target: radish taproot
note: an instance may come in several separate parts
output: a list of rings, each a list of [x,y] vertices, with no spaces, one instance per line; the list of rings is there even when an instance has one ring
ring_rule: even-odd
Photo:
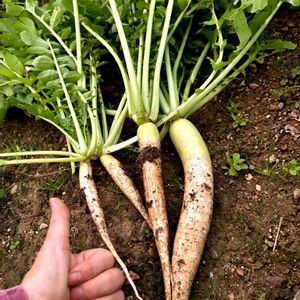
[[[128,199],[135,207],[140,213],[143,217],[149,226],[151,227],[151,222],[147,213],[144,207],[142,199],[138,190],[135,186],[132,180],[126,173],[121,164],[119,160],[118,160],[110,154],[104,154],[100,156],[100,161],[116,184]]]
[[[173,246],[172,259],[172,273],[173,277],[172,300],[188,300],[194,278],[195,277],[204,248],[207,235],[209,231],[213,207],[213,177],[211,160],[206,145],[197,129],[191,122],[186,119],[178,119],[173,121],[170,127],[170,136],[183,164],[185,181],[184,182],[184,194],[182,208]]]
[[[139,126],[137,133],[140,151],[140,161],[142,165],[142,169],[144,189],[145,197],[149,216],[162,267],[165,290],[165,295],[167,300],[171,300],[171,268],[169,254],[169,230],[168,223],[167,208],[165,199],[162,175],[161,156],[161,150],[159,132],[155,124],[151,122],[148,122]]]

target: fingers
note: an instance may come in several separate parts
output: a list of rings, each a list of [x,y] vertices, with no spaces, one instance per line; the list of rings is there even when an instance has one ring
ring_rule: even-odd
[[[94,300],[125,300],[125,296],[123,292],[123,291],[120,290],[116,292],[116,293],[102,297],[101,298],[93,299]]]
[[[71,288],[70,295],[70,300],[78,300],[97,299],[106,296],[110,296],[120,290],[124,283],[125,279],[123,272],[117,268],[111,268],[90,280],[83,283],[78,286]],[[106,298],[109,299],[111,298]]]
[[[69,279],[69,285],[74,286],[78,285],[95,277],[114,266],[115,262],[114,258],[110,251],[102,248],[97,249],[93,249],[81,252],[81,253],[76,255],[72,255],[71,259],[71,263]]]
[[[56,198],[51,198],[50,201],[51,212],[51,216],[50,223],[45,242],[45,246],[50,246],[59,247],[65,249],[69,249],[69,221],[70,217],[68,208],[60,199]]]

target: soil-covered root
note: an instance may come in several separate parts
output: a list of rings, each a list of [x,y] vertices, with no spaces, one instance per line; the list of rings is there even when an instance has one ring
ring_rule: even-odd
[[[116,184],[124,194],[140,213],[151,228],[151,223],[147,212],[143,204],[143,202],[139,192],[131,178],[127,175],[121,164],[122,163],[110,154],[106,154],[99,157],[104,167]]]
[[[139,126],[137,134],[140,150],[140,160],[142,164],[143,182],[147,208],[154,236],[162,267],[166,299],[171,300],[171,267],[169,255],[169,232],[167,212],[162,176],[160,139],[158,130],[154,123],[149,122]]]
[[[143,300],[139,295],[135,285],[131,278],[128,270],[124,263],[119,256],[116,251],[110,239],[107,228],[106,224],[103,210],[100,205],[100,201],[92,175],[92,169],[90,161],[85,161],[80,164],[79,175],[80,187],[83,191],[85,195],[87,203],[93,219],[100,234],[104,242],[122,269],[128,281],[132,287],[138,299]]]
[[[206,145],[196,127],[189,121],[185,119],[178,119],[171,124],[170,131],[170,135],[183,164],[185,181],[184,182],[184,195],[182,207],[173,247],[172,258],[172,273],[173,277],[172,300],[188,300],[194,278],[196,274],[205,245],[207,235],[209,231],[213,206],[213,182],[212,165]]]

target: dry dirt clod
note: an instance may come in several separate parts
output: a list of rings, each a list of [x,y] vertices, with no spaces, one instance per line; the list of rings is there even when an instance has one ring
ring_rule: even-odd
[[[281,276],[269,276],[265,278],[265,280],[270,286],[274,288],[278,287],[282,287],[286,282],[286,278],[285,278]]]

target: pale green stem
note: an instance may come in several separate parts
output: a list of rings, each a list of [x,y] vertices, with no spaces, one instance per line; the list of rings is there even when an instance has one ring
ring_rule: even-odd
[[[84,156],[78,156],[80,157],[64,158],[38,158],[30,159],[12,160],[4,161],[6,160],[0,160],[0,166],[7,165],[25,164],[42,163],[61,163],[80,162],[86,160],[86,157]]]
[[[177,55],[175,63],[173,69],[173,73],[174,83],[176,87],[178,87],[177,80],[177,75],[179,66],[182,59],[183,54],[185,46],[186,46],[187,41],[190,31],[193,19],[194,18],[191,18],[185,33]]]
[[[150,111],[150,107],[149,86],[149,69],[151,50],[151,44],[153,27],[154,15],[155,10],[156,0],[151,0],[150,4],[148,17],[147,24],[147,29],[145,39],[145,45],[143,62],[142,75],[142,95],[145,108],[146,111],[149,115]]]
[[[165,59],[166,71],[168,86],[169,95],[170,109],[172,111],[176,109],[178,107],[179,103],[179,97],[177,87],[175,84],[174,79],[172,72],[171,62],[170,61],[170,56],[169,47],[170,46],[166,45],[165,52]]]
[[[184,91],[183,97],[183,101],[184,103],[189,96],[190,92],[190,90],[192,85],[195,81],[197,74],[198,74],[203,62],[205,59],[209,49],[211,45],[210,43],[207,43],[205,47],[202,51],[201,54],[198,59],[197,62],[194,67],[188,80],[187,81]]]
[[[47,155],[58,156],[69,156],[76,157],[80,157],[82,156],[78,154],[73,152],[61,151],[48,151],[44,150],[46,151],[24,151],[16,152],[4,153],[0,153],[0,157],[5,157],[24,156],[38,156],[43,155],[43,156]]]
[[[82,62],[82,54],[81,39],[80,22],[79,17],[78,4],[77,0],[72,0],[73,6],[73,10],[75,27],[76,45],[76,53],[77,59],[76,63],[77,67],[77,70],[80,75],[80,79],[78,81],[78,86],[81,88],[85,89],[86,87],[85,76],[83,71]]]
[[[172,27],[172,28],[169,33],[168,36],[167,40],[169,41],[175,31],[185,15],[186,12],[192,1],[190,0],[189,0],[185,8],[180,14]]]
[[[103,154],[107,154],[115,152],[125,148],[137,142],[137,136],[135,136],[131,138],[117,144],[116,144],[106,147],[103,148]]]
[[[101,90],[99,87],[99,97],[100,109],[102,124],[102,133],[101,131],[100,124],[97,111],[98,107],[98,88],[97,71],[95,62],[94,57],[90,56],[91,63],[90,70],[91,75],[90,78],[90,88],[92,92],[92,107],[96,128],[96,134],[98,138],[98,142],[101,148],[103,144],[103,140],[106,140],[107,136],[107,125],[105,109],[103,100],[101,92]]]
[[[107,146],[112,145],[117,143],[120,137],[125,120],[128,112],[127,105],[126,105],[117,120],[114,127],[110,132],[109,136],[105,144],[105,146]]]
[[[145,118],[145,111],[142,97],[138,83],[137,78],[137,74],[135,70],[133,62],[127,41],[123,26],[117,7],[115,0],[109,0],[110,5],[112,13],[115,23],[122,48],[125,61],[128,72],[128,76],[130,81],[129,90],[127,90],[127,96],[130,103],[129,111],[132,115],[132,119],[137,123],[143,122]]]
[[[118,55],[105,39],[104,39],[86,24],[83,21],[82,25],[99,41],[109,52],[113,57],[118,66],[121,73],[121,74],[125,88],[125,89],[128,93],[130,89],[130,82],[125,68],[123,65],[121,60]],[[131,103],[129,101],[129,111],[130,109],[130,105]],[[127,96],[128,98],[128,94],[127,92]]]
[[[84,139],[83,134],[80,127],[74,108],[64,81],[61,71],[54,52],[52,47],[49,41],[48,42],[53,58],[57,71],[63,90],[67,101],[70,112],[72,119],[76,132],[80,147],[80,152],[85,154],[87,150],[87,146]]]
[[[172,11],[174,4],[174,0],[169,0],[168,3],[166,10],[166,14],[159,46],[157,59],[156,61],[154,73],[153,88],[152,101],[151,105],[151,109],[149,117],[154,123],[157,119],[159,111],[159,102],[160,86],[161,68],[168,36],[168,30],[169,30]]]
[[[163,94],[162,90],[160,90],[160,107],[163,113],[167,115],[168,114],[170,113],[170,107],[168,102],[166,98],[165,97],[164,92]]]
[[[73,148],[76,153],[79,153],[79,144],[76,140],[72,138],[70,134],[69,134],[62,128],[54,122],[53,121],[41,116],[36,116],[39,118],[40,118],[49,123],[58,129],[66,138],[71,144]]]

